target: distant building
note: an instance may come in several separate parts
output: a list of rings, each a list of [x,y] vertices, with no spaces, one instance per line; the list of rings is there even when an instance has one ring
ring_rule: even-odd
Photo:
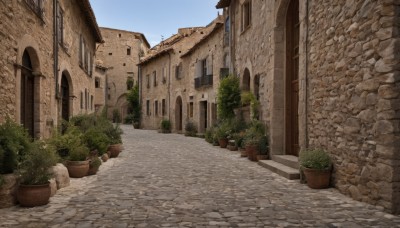
[[[140,33],[108,28],[100,28],[105,42],[99,46],[96,55],[96,62],[102,66],[107,68],[107,84],[103,84],[106,90],[106,100],[109,118],[112,118],[113,113],[118,112],[123,121],[129,112],[129,107],[126,98],[127,93],[137,82],[139,73],[137,65],[142,57],[146,54],[150,46],[144,35]]]

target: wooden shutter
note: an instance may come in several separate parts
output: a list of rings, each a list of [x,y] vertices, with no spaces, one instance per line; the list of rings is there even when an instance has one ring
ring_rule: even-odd
[[[82,68],[83,66],[83,40],[82,35],[80,35],[79,50],[79,64]]]

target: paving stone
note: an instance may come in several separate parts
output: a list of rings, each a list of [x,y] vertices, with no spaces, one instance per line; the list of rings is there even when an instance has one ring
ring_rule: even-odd
[[[111,159],[102,165],[97,175],[76,179],[71,179],[70,186],[58,190],[56,195],[51,198],[49,205],[28,209],[17,206],[0,210],[0,227],[157,227],[310,227],[400,227],[400,217],[382,212],[383,209],[355,201],[339,193],[336,189],[312,190],[297,181],[287,180],[227,150],[211,146],[202,139],[186,137],[175,134],[160,134],[153,131],[135,130],[130,126],[122,126],[124,132],[123,139],[125,150],[118,158]]]

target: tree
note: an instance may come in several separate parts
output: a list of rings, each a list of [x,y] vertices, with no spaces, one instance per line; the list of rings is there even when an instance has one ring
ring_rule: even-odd
[[[127,96],[127,100],[129,103],[129,104],[133,111],[132,110],[133,118],[133,122],[139,123],[140,122],[141,114],[141,109],[139,93],[139,85],[137,84],[128,92]]]
[[[233,110],[239,107],[240,107],[241,99],[241,94],[239,78],[235,76],[231,75],[228,76],[221,80],[220,85],[218,89],[218,118],[222,120],[225,119],[230,119],[234,117],[235,115]]]

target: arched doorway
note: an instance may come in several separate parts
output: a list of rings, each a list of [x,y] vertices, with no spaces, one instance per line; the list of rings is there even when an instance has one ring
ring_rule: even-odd
[[[62,74],[61,85],[61,92],[62,100],[61,115],[62,119],[69,121],[70,112],[70,108],[69,110],[70,104],[70,88],[69,83],[67,77],[67,72],[63,72]]]
[[[35,123],[34,125],[35,117],[35,79],[33,73],[33,68],[31,58],[27,50],[25,50],[23,54],[22,60],[21,79],[21,86],[20,103],[21,107],[20,108],[21,112],[20,119],[21,123],[27,130],[29,134],[33,137],[35,137]]]
[[[299,99],[299,34],[300,30],[299,15],[299,0],[291,0],[289,4],[286,16],[286,79],[285,87],[286,95],[285,103],[286,113],[286,154],[298,156],[299,150],[299,117],[298,113]]]
[[[250,71],[246,68],[245,68],[242,81],[242,90],[245,91],[250,91]]]
[[[175,111],[175,129],[178,131],[182,131],[182,119],[183,121],[182,114],[183,114],[182,111],[183,110],[182,105],[182,99],[179,95],[176,100]]]

